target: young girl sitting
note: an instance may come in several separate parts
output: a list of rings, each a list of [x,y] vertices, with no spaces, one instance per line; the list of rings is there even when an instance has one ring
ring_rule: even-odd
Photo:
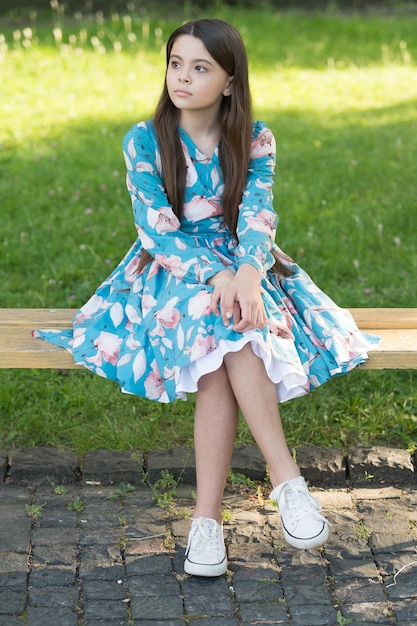
[[[227,570],[227,560],[222,531],[222,496],[236,436],[239,408],[267,463],[273,489],[270,497],[277,501],[285,539],[292,546],[303,549],[319,546],[328,538],[329,525],[311,494],[286,444],[277,404],[307,393],[334,376],[347,372],[365,361],[370,340],[359,332],[348,312],[340,308],[312,282],[308,275],[274,244],[277,219],[271,198],[275,163],[275,137],[264,123],[252,121],[246,50],[236,28],[218,19],[203,19],[180,26],[168,40],[165,85],[153,119],[136,124],[125,136],[123,147],[127,168],[127,187],[131,197],[138,238],[119,265],[75,316],[72,331],[36,330],[35,335],[71,351],[76,362],[106,378],[117,380],[123,391],[161,402],[170,402],[196,392],[194,427],[197,488],[197,497],[186,554],[185,573],[203,576],[219,576]]]

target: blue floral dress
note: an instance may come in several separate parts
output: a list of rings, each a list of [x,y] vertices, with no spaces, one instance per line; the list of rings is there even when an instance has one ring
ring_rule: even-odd
[[[117,381],[123,391],[161,402],[170,402],[197,390],[199,377],[220,367],[225,353],[239,350],[248,342],[276,385],[277,399],[281,402],[305,394],[336,375],[343,374],[367,360],[367,350],[377,338],[363,335],[357,328],[349,312],[340,308],[318,288],[300,267],[280,251],[274,242],[277,218],[272,202],[272,189],[275,164],[275,141],[271,132],[262,122],[255,122],[249,170],[239,214],[236,240],[222,220],[222,176],[217,149],[211,157],[202,153],[183,129],[179,131],[187,167],[183,217],[180,223],[170,207],[163,185],[160,157],[153,121],[137,123],[125,136],[123,146],[127,169],[127,187],[131,197],[138,238],[121,262],[74,317],[72,330],[37,330],[33,334],[70,351],[75,361],[103,377]],[[210,311],[211,288],[206,281],[216,273],[226,268],[236,271],[242,263],[249,263],[259,270],[267,322],[264,328],[238,333]],[[276,250],[293,271],[290,277],[280,278],[270,272],[274,260],[271,249]],[[139,275],[137,270],[142,248],[148,250],[154,259]]]

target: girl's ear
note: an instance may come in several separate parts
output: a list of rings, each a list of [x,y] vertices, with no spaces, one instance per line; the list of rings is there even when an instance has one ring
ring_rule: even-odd
[[[232,92],[232,87],[233,77],[229,77],[228,82],[223,92],[223,95],[226,96],[230,96]]]

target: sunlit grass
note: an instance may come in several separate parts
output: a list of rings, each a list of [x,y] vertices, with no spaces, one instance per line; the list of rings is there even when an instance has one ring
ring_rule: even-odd
[[[255,115],[271,124],[278,146],[276,205],[280,218],[277,242],[310,272],[318,284],[343,306],[417,306],[415,283],[417,215],[415,156],[417,152],[417,33],[415,16],[357,16],[280,14],[236,9],[217,13],[239,26],[247,44],[251,67],[251,83]],[[121,152],[121,139],[132,123],[151,116],[162,85],[164,66],[163,42],[177,22],[145,19],[131,13],[109,16],[64,16],[55,12],[50,21],[39,21],[34,14],[25,25],[0,27],[0,192],[2,212],[0,259],[2,267],[1,307],[79,307],[122,257],[135,237],[129,199],[124,184],[125,168]],[[82,451],[95,447],[148,449],[192,442],[192,402],[163,406],[122,395],[115,385],[76,371],[65,377],[56,372],[0,372],[0,445],[62,444]],[[407,446],[417,443],[415,374],[406,372],[356,372],[346,378],[335,380],[310,396],[283,406],[282,411],[290,444],[337,445],[384,443]],[[251,441],[242,423],[238,442]]]

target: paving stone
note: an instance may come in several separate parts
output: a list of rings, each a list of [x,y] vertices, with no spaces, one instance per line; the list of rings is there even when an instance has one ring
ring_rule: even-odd
[[[383,586],[376,581],[378,580],[355,580],[343,581],[337,579],[334,584],[334,592],[335,594],[343,604],[355,604],[372,603],[377,604],[385,601],[386,597],[384,591]]]
[[[218,615],[215,617],[207,617],[193,618],[192,622],[193,626],[239,626],[239,620],[235,617],[225,617]],[[164,622],[157,622],[162,626],[180,626],[178,622],[170,622],[169,624]],[[141,622],[141,626],[158,626],[153,622]]]
[[[50,510],[45,507],[42,511],[42,516],[38,522],[38,526],[42,528],[76,528],[78,524],[77,513],[73,511],[65,510],[58,510],[54,509]]]
[[[172,573],[172,562],[170,556],[166,554],[161,554],[155,555],[146,555],[138,557],[126,557],[126,572],[129,578],[133,576],[152,574],[167,575]]]
[[[131,626],[132,623],[128,617],[124,618],[125,617],[117,617],[119,618],[109,620],[105,619],[98,619],[90,618],[84,619],[83,625],[86,626]],[[155,622],[152,622],[152,626],[155,626]],[[141,620],[141,626],[143,626],[143,622]],[[177,626],[181,626],[181,625],[177,623]]]
[[[366,537],[359,536],[359,535],[356,531],[355,534],[348,534],[340,533],[335,529],[331,529],[330,536],[324,547],[325,555],[329,551],[339,553],[342,558],[365,558],[371,556],[371,551]]]
[[[372,626],[376,624],[398,624],[398,626],[405,626],[402,622],[400,623],[392,616],[392,612],[387,602],[359,602],[358,603],[348,604],[344,604],[342,608],[342,614],[347,619],[352,619],[354,623],[358,622],[362,625],[364,621],[368,622]]]
[[[395,615],[397,619],[397,623],[401,626],[407,625],[407,624],[415,626],[416,622],[417,608],[417,603],[416,598],[409,598],[405,597],[405,598],[395,602],[394,609],[395,607]]]
[[[88,603],[92,600],[106,599],[107,600],[122,600],[127,597],[126,590],[123,581],[88,580],[83,582],[83,587],[84,603]]]
[[[360,487],[355,488],[354,493],[354,497],[356,501],[365,500],[382,500],[399,499],[402,497],[403,493],[402,489],[393,486],[383,487],[377,486],[375,485],[370,488]]]
[[[213,597],[230,597],[229,586],[225,577],[223,576],[219,577],[207,578],[190,576],[186,576],[181,581],[181,588],[185,597],[189,597],[201,595],[210,595]]]
[[[328,590],[322,578],[320,579],[313,577],[309,581],[305,580],[301,583],[294,583],[294,581],[289,582],[288,579],[283,579],[282,583],[284,591],[285,600],[290,608],[292,614],[294,607],[301,605],[299,604],[316,607],[320,605],[326,606],[332,604]]]
[[[6,472],[8,465],[8,452],[5,450],[0,450],[0,479],[1,477],[0,483],[3,483],[5,479]]]
[[[178,583],[173,574],[166,576],[158,574],[159,575],[146,575],[133,577],[128,580],[128,584],[130,595],[133,596],[174,596],[179,594],[180,590]]]
[[[0,626],[21,626],[25,623],[22,618],[9,615],[1,615],[0,613]]]
[[[299,446],[295,448],[296,460],[302,474],[311,486],[345,486],[347,482],[346,475],[346,461],[344,451],[340,448],[320,448]]]
[[[35,527],[32,536],[32,546],[61,546],[65,545],[78,544],[79,540],[80,532],[77,528],[71,529],[61,527],[55,528],[43,528]]]
[[[119,485],[119,483],[128,483],[132,485],[142,484],[144,459],[142,452],[123,451],[115,450],[94,450],[86,453],[81,469],[83,482],[88,483],[106,485]]]
[[[394,532],[397,534],[406,533],[410,531],[409,516],[402,500],[383,500],[374,502],[364,501],[359,502],[357,507],[359,516],[370,529],[378,533],[390,533]]]
[[[287,609],[285,604],[277,602],[275,603],[269,603],[256,602],[252,603],[242,603],[240,606],[240,615],[244,624],[280,624],[287,625],[291,623],[287,614]]]
[[[178,596],[172,596],[163,594],[162,597],[157,595],[153,596],[133,595],[131,598],[131,608],[134,621],[141,624],[142,620],[163,620],[178,619],[183,617],[183,600]]]
[[[14,573],[18,572],[22,572],[26,573],[28,568],[28,556],[26,553],[6,552],[0,551],[0,574],[5,574],[9,572]]]
[[[184,626],[185,622],[181,619],[155,620],[142,620],[141,618],[140,622],[136,620],[135,624],[142,626]],[[223,620],[219,620],[218,624],[213,625],[213,623],[210,624],[210,626],[233,626],[238,623],[235,622],[233,623],[228,622],[223,625]],[[196,626],[205,626],[204,620],[193,620]]]
[[[125,570],[123,564],[113,564],[109,566],[97,566],[90,564],[81,563],[79,569],[79,576],[82,581],[89,580],[108,580],[113,581],[124,580],[125,576]]]
[[[58,609],[54,607],[47,608],[45,607],[28,607],[27,614],[27,626],[45,626],[49,625],[70,626],[78,626],[78,616],[76,612],[65,609]]]
[[[7,551],[12,548],[16,551],[26,553],[30,542],[31,522],[29,519],[4,519],[2,514],[1,516],[0,535],[0,552]]]
[[[100,544],[96,546],[84,546],[80,553],[80,569],[89,568],[110,568],[117,564],[122,564],[122,559],[119,545],[102,545]]]
[[[283,601],[284,599],[283,590],[278,578],[265,578],[250,580],[240,580],[233,578],[233,587],[236,599],[238,603],[245,602],[264,602]]]
[[[329,561],[329,565],[330,575],[341,579],[376,578],[380,573],[380,572],[371,556],[367,558],[352,559],[346,558],[333,558],[331,553],[326,550],[326,555]]]
[[[24,448],[14,451],[10,456],[10,475],[9,484],[18,485],[35,485],[56,483],[63,484],[71,484],[75,483],[79,472],[78,465],[78,458],[73,452],[65,450],[60,450],[48,447],[39,447],[37,448]]]
[[[193,618],[193,622],[189,622],[195,626],[239,626],[239,622],[240,623],[236,617],[225,617],[218,615],[215,617],[205,617]],[[156,626],[155,622],[141,622],[141,626]],[[157,622],[162,626],[170,626],[164,622]],[[180,626],[179,622],[172,622],[172,626]]]
[[[417,608],[417,590],[416,579],[417,565],[413,567],[411,566],[396,576],[396,584],[394,584],[387,589],[390,600],[400,599],[402,600],[407,598],[409,599],[413,598]]]
[[[376,446],[371,448],[350,448],[348,451],[348,460],[349,476],[351,481],[355,486],[373,483],[378,484],[389,484],[393,485],[398,484],[408,483],[414,480],[414,467],[409,453],[405,450],[396,449],[380,446]]]
[[[235,609],[230,594],[218,596],[209,594],[209,595],[200,594],[195,596],[186,596],[184,599],[184,604],[186,615],[191,617],[198,616],[220,616],[233,615]]]
[[[29,587],[28,597],[30,606],[64,608],[73,609],[78,605],[79,592],[78,588],[74,587]]]
[[[32,559],[34,567],[46,565],[69,566],[76,563],[78,552],[77,545],[68,545],[56,546],[52,546],[34,546],[32,550]]]
[[[84,615],[85,623],[89,623],[89,620],[104,620],[109,621],[114,624],[120,621],[123,623],[127,620],[127,604],[124,600],[116,599],[115,600],[102,598],[101,599],[91,600],[84,606]]]
[[[374,552],[379,554],[382,553],[389,553],[391,554],[401,552],[408,552],[415,553],[417,543],[411,533],[393,534],[391,535],[387,533],[380,534],[373,533],[369,539],[371,545]]]
[[[195,484],[195,461],[193,448],[179,447],[178,448],[162,450],[149,453],[146,463],[146,472],[148,480],[153,483],[159,479],[163,470],[168,470],[175,478],[180,479],[184,482]]]
[[[335,609],[331,606],[315,605],[312,601],[307,604],[290,605],[291,625],[294,626],[319,626],[335,626],[337,623],[336,618],[337,614]]]
[[[7,589],[19,592],[20,591],[26,591],[27,579],[26,573],[18,572],[11,572],[6,574],[0,574],[0,590],[4,590]]]
[[[70,567],[65,567],[48,564],[47,566],[32,567],[29,578],[31,587],[70,587],[75,585],[77,572],[76,571],[76,566]]]
[[[229,568],[233,574],[232,580],[234,585],[241,581],[260,581],[264,580],[269,581],[276,581],[279,575],[279,570],[276,565],[270,564],[263,566],[258,566],[258,564],[246,563],[232,562]]]
[[[26,592],[21,592],[8,589],[4,590],[0,590],[0,614],[16,615],[21,613],[24,611],[26,603]]]
[[[241,474],[255,481],[264,481],[266,477],[266,463],[258,447],[253,445],[247,445],[245,446],[236,446],[234,449],[231,462],[231,470],[236,474]]]
[[[79,535],[79,543],[81,547],[85,546],[104,545],[112,544],[113,545],[120,544],[121,536],[121,531],[119,527],[113,528],[97,528],[95,529],[85,526],[78,531]]]

